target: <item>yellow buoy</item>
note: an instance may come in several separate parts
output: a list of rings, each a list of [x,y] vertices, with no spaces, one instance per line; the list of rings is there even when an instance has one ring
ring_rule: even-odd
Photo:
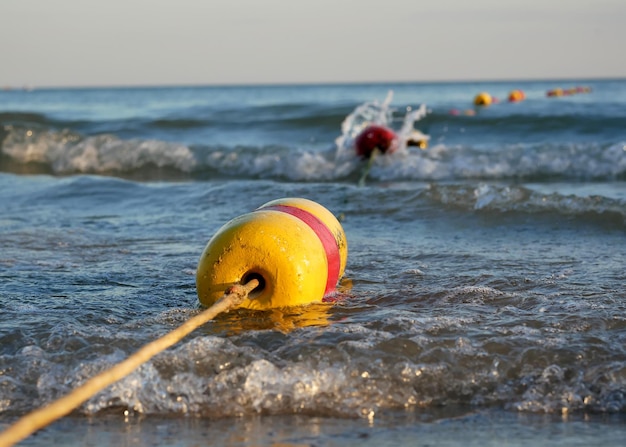
[[[493,100],[490,94],[485,92],[480,92],[474,99],[474,104],[478,106],[488,106],[488,105],[492,104]]]
[[[510,102],[514,102],[523,101],[525,98],[525,94],[522,90],[516,89],[517,90],[513,90],[509,93],[508,100]]]
[[[209,241],[200,258],[196,276],[197,291],[200,302],[208,307],[222,296],[225,290],[233,284],[245,282],[256,277],[261,285],[250,294],[250,299],[243,302],[242,307],[259,310],[321,302],[326,295],[335,290],[338,281],[344,273],[347,260],[347,242],[342,227],[330,211],[313,201],[299,198],[288,198],[269,202],[252,212],[233,219],[224,225]]]

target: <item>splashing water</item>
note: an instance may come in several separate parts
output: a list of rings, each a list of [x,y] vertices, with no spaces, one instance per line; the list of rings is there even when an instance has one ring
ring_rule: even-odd
[[[376,100],[364,103],[355,108],[355,110],[345,118],[341,126],[342,134],[335,141],[337,149],[336,157],[337,161],[353,158],[354,144],[355,139],[368,125],[375,124],[393,128],[394,115],[395,109],[390,106],[393,99],[393,90],[389,90],[384,101],[380,103]],[[416,131],[415,127],[415,123],[423,118],[427,115],[427,110],[424,103],[420,107],[414,110],[410,107],[408,107],[401,126],[397,132],[399,141],[397,152],[401,153],[406,152],[407,142],[408,138]]]

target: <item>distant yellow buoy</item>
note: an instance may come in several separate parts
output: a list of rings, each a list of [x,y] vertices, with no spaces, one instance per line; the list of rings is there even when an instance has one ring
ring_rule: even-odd
[[[479,106],[487,106],[492,104],[493,100],[492,96],[489,93],[485,92],[480,92],[474,99],[474,105]]]
[[[525,93],[521,90],[517,89],[510,92],[508,97],[508,101],[511,102],[516,102],[521,101],[525,99]]]
[[[196,278],[197,294],[202,305],[209,306],[222,296],[226,289],[236,283],[244,283],[253,278],[259,279],[260,285],[241,306],[250,309],[262,310],[321,302],[326,295],[334,291],[338,281],[344,273],[347,260],[347,241],[342,227],[330,211],[315,202],[300,198],[284,198],[267,203],[252,212],[235,218],[227,223],[210,239],[199,260]]]

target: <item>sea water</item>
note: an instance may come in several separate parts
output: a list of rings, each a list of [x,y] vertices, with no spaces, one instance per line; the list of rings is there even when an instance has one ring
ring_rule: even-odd
[[[207,241],[227,221],[280,197],[303,197],[319,202],[339,218],[349,245],[347,268],[334,303],[262,312],[238,310],[222,315],[84,403],[73,414],[26,440],[23,445],[270,445],[280,442],[292,445],[463,445],[592,444],[621,445],[626,428],[626,80],[566,80],[538,82],[440,83],[9,90],[0,93],[0,429],[68,392],[200,312],[194,283],[197,263]],[[427,150],[401,145],[397,152],[365,161],[354,155],[353,139],[368,121],[389,125],[403,136],[415,129],[429,136]],[[548,98],[548,89],[587,86],[590,92]],[[484,90],[500,100],[488,107],[472,107],[473,97]],[[511,89],[523,89],[527,99],[512,104],[506,100]]]

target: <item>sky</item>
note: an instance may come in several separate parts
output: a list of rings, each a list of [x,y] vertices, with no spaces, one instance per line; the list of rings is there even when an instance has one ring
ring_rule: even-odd
[[[481,80],[626,78],[626,0],[157,0],[0,0],[0,87],[199,85]]]

